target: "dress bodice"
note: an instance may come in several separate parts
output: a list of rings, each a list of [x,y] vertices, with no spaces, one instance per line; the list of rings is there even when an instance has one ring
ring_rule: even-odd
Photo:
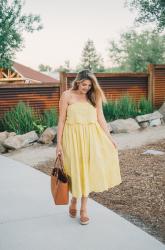
[[[67,112],[66,123],[71,124],[80,123],[85,124],[92,123],[96,123],[97,121],[97,115],[96,108],[91,104],[87,102],[76,102],[71,104],[70,104],[67,109]]]

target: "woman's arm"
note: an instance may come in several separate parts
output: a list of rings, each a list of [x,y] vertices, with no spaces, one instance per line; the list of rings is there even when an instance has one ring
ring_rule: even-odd
[[[104,116],[102,105],[102,100],[100,97],[96,104],[97,115],[97,119],[100,125],[108,137],[115,145],[116,147],[116,144],[113,139],[111,135],[110,134],[107,123]]]
[[[59,103],[59,116],[58,121],[57,136],[57,146],[61,145],[62,143],[62,135],[65,122],[66,118],[66,112],[68,104],[68,92],[67,90],[63,92],[60,98]]]

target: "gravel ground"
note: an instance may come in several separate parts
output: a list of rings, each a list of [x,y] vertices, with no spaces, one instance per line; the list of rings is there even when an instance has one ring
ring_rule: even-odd
[[[165,155],[144,155],[142,154],[145,150],[150,149],[160,150],[165,152],[165,140],[163,139],[156,143],[141,147],[137,149],[132,149],[126,150],[119,152],[119,156],[122,178],[122,184],[108,191],[105,191],[101,193],[96,193],[92,192],[89,197],[105,206],[111,209],[141,228],[157,238],[159,240],[165,243],[165,200],[163,196],[165,193]]]
[[[151,149],[160,150],[165,152],[165,138],[154,143],[143,146],[133,149],[119,150],[119,156],[122,179],[122,183],[118,186],[103,192],[97,192],[99,193],[91,192],[89,197],[106,207],[111,209],[153,236],[159,240],[165,243],[165,201],[163,196],[165,192],[165,155],[143,155],[142,153],[146,150]],[[50,159],[46,164],[44,163],[34,167],[48,175],[50,175],[52,170],[54,161]]]

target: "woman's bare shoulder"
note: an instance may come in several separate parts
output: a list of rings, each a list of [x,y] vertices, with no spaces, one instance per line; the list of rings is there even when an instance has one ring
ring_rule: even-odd
[[[71,97],[72,94],[71,89],[70,89],[63,91],[62,96],[61,94],[62,99],[64,99],[68,101]]]

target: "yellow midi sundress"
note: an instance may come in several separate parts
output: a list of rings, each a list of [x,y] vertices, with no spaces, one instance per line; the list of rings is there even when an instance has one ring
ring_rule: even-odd
[[[90,192],[101,192],[117,185],[121,183],[121,179],[118,154],[118,151],[108,137],[100,125],[97,120],[97,114],[96,109],[93,105],[88,102],[78,102],[70,104],[67,109],[67,115],[64,127],[62,136],[63,162],[64,169],[70,180],[69,189],[73,196],[79,198],[83,196],[88,196]]]

